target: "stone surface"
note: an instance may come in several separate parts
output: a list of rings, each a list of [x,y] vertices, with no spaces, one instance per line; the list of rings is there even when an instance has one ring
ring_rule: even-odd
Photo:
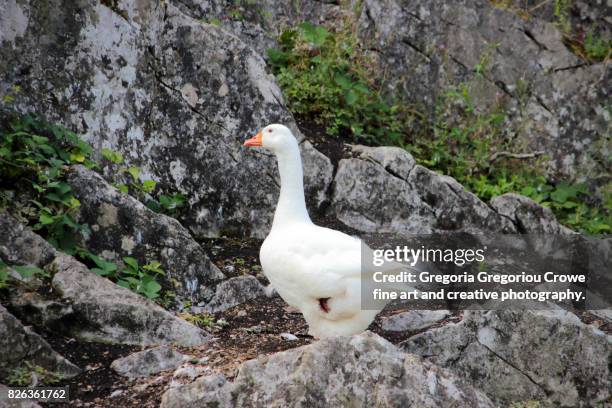
[[[74,311],[73,319],[77,322],[68,327],[72,335],[83,340],[127,344],[147,345],[162,344],[175,344],[183,346],[194,346],[208,342],[208,335],[197,327],[177,317],[141,296],[91,272],[82,264],[67,255],[60,255],[47,267],[54,274],[52,285],[62,299],[70,303]]]
[[[71,378],[79,374],[81,370],[75,365],[53,350],[51,346],[41,337],[28,327],[23,325],[19,320],[7,311],[4,307],[0,305],[0,376],[4,378],[11,374],[12,370],[20,368],[27,362],[42,367],[48,371],[55,373],[65,378]]]
[[[239,304],[244,303],[259,297],[265,296],[265,289],[254,276],[240,276],[226,280],[217,286],[217,290],[210,302],[206,305],[204,310],[210,313],[214,313],[226,310]]]
[[[351,227],[364,232],[410,234],[416,233],[424,234],[440,231],[458,231],[477,232],[481,231],[502,232],[516,232],[515,226],[508,218],[503,217],[467,190],[453,178],[441,175],[418,165],[414,165],[414,160],[409,153],[395,148],[371,148],[360,146],[353,150],[360,156],[354,158],[340,160],[333,186],[332,209],[339,220]]]
[[[426,331],[407,340],[401,345],[404,350],[420,355],[433,362],[473,381],[474,385],[483,391],[497,403],[506,407],[509,403],[534,399],[556,407],[579,407],[594,406],[610,397],[612,381],[609,365],[612,347],[612,338],[592,326],[586,325],[571,313],[560,309],[546,310],[466,311],[462,322]]]
[[[125,377],[132,378],[147,377],[160,372],[168,370],[173,370],[180,366],[188,357],[169,347],[157,347],[131,354],[113,361],[110,367],[117,373]]]
[[[435,214],[435,229],[440,230],[459,230],[471,232],[487,231],[496,232],[515,232],[515,227],[510,221],[499,215],[472,193],[467,191],[463,186],[452,177],[441,175],[417,164],[411,172],[408,181],[418,193],[424,202],[428,204]]]
[[[165,282],[165,286],[176,292],[180,296],[196,302],[210,300],[214,292],[216,284],[225,278],[223,273],[213,264],[200,246],[177,220],[162,214],[155,213],[134,198],[121,192],[107,183],[100,175],[82,166],[75,166],[69,171],[68,181],[75,195],[81,203],[78,221],[89,225],[91,233],[83,237],[81,244],[95,254],[101,254],[108,260],[120,263],[123,257],[128,256],[136,258],[141,266],[153,260],[159,261],[166,274],[158,279]]]
[[[461,379],[436,366],[410,354],[404,354],[389,342],[374,334],[367,332],[360,335],[321,340],[310,345],[248,361],[241,366],[234,381],[227,381],[220,375],[203,377],[188,385],[167,391],[162,398],[161,408],[181,407],[224,406],[268,407],[273,406],[318,407],[374,406],[403,407],[411,406],[426,407],[494,407],[490,400],[480,392],[469,386]]]
[[[374,147],[370,147],[359,145],[355,145],[350,147],[354,154],[358,154],[361,159],[370,160],[381,165],[388,172],[405,181],[416,164],[416,162],[412,155],[404,149],[397,147],[386,146]]]
[[[41,408],[41,406],[36,402],[32,400],[20,400],[12,399],[8,398],[8,387],[0,383],[0,406],[4,408]]]
[[[10,91],[15,84],[22,88],[15,94],[12,106],[20,111],[32,111],[71,128],[90,142],[98,152],[104,147],[120,151],[126,159],[126,165],[139,165],[142,179],[155,179],[163,191],[179,191],[188,198],[188,208],[183,221],[197,236],[206,237],[227,233],[265,237],[270,226],[279,189],[274,160],[270,155],[247,150],[241,142],[269,123],[284,123],[294,130],[298,139],[302,138],[274,80],[266,71],[264,59],[234,34],[219,26],[201,20],[174,2],[153,1],[149,2],[121,1],[114,2],[49,0],[47,8],[11,0],[3,0],[12,6],[2,10],[2,20],[10,23],[2,30],[8,34],[0,46],[0,89]],[[315,208],[324,204],[333,169],[331,163],[307,141],[300,144],[306,162],[305,179],[308,203]],[[114,176],[107,168],[107,176]],[[255,42],[263,44],[258,36]]]
[[[424,202],[406,181],[393,176],[380,165],[369,161],[354,158],[340,160],[334,182],[332,207],[337,218],[347,225],[358,230],[368,232],[395,233],[406,234],[431,232],[435,223],[434,214],[430,206]]]
[[[449,316],[451,313],[447,310],[410,310],[387,317],[382,318],[381,326],[383,330],[396,332],[401,331],[415,331],[423,329],[433,325]]]
[[[56,255],[55,249],[42,238],[24,226],[6,212],[0,212],[0,258],[9,264],[18,265],[33,265],[41,267],[49,263]]]
[[[433,117],[436,106],[443,94],[462,83],[466,84],[477,108],[482,110],[501,105],[508,114],[507,137],[516,138],[524,151],[545,151],[549,157],[547,170],[551,176],[595,183],[594,176],[606,173],[610,166],[610,146],[606,141],[611,119],[607,109],[610,72],[605,63],[588,64],[565,47],[563,35],[553,24],[534,18],[525,19],[509,10],[497,8],[488,0],[465,0],[454,2],[439,0],[391,0],[385,1],[365,0],[362,4],[358,30],[366,48],[376,59],[387,80],[386,85],[389,92],[403,97],[423,110],[429,118]],[[602,11],[601,5],[591,7]],[[554,1],[547,5],[554,8]]]
[[[550,209],[541,206],[529,198],[513,193],[509,193],[493,198],[490,203],[491,207],[501,215],[511,220],[517,227],[518,232],[523,233],[569,234],[573,233],[568,228],[560,224]]]

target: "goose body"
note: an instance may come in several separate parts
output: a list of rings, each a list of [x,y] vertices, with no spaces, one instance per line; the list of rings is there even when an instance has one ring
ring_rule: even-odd
[[[315,225],[311,220],[306,209],[303,185],[302,163],[297,141],[289,129],[281,125],[269,125],[254,137],[245,142],[246,146],[261,146],[276,154],[281,181],[281,189],[272,227],[260,250],[260,260],[264,274],[281,297],[290,305],[300,310],[309,326],[309,334],[319,338],[354,334],[365,330],[376,316],[377,310],[361,310],[361,240],[338,231]]]

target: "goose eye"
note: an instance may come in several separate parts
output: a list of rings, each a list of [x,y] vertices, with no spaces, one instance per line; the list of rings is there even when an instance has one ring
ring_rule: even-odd
[[[270,129],[269,128],[268,133],[272,133],[273,131],[274,130]]]

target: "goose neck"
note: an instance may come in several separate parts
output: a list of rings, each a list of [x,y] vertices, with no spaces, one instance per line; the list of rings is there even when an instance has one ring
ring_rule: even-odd
[[[297,222],[311,222],[307,210],[305,202],[302,164],[299,149],[296,144],[294,148],[277,153],[278,166],[280,175],[281,183],[279,199],[274,217],[273,228]]]

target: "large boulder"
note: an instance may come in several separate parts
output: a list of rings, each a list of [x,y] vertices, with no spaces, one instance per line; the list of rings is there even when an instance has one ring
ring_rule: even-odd
[[[224,29],[197,19],[184,13],[171,2],[144,2],[120,1],[115,2],[48,0],[35,4],[4,0],[0,15],[3,24],[0,51],[0,88],[12,93],[14,109],[42,114],[52,121],[66,125],[82,135],[98,150],[105,147],[121,151],[129,165],[141,166],[142,177],[158,180],[162,189],[182,192],[189,200],[185,223],[198,236],[218,236],[221,232],[264,237],[269,229],[279,189],[274,157],[250,151],[242,147],[242,141],[268,123],[281,122],[292,128],[301,142],[300,146],[305,159],[305,180],[309,203],[316,208],[325,204],[333,169],[329,160],[303,139],[284,103],[280,90],[266,70],[264,59],[237,37]]]
[[[233,381],[227,381],[221,376],[203,377],[188,385],[167,391],[162,398],[161,408],[181,407],[220,406],[264,407],[273,406],[314,407],[377,406],[394,407],[494,407],[493,403],[485,396],[458,377],[413,355],[403,353],[389,342],[374,334],[368,332],[352,337],[340,337],[322,340],[307,346],[248,361],[242,365]]]
[[[137,294],[91,272],[82,264],[71,257],[61,254],[47,267],[53,274],[52,286],[61,298],[71,304],[74,313],[71,317],[76,322],[68,327],[70,334],[83,340],[92,341],[140,345],[175,344],[183,346],[196,346],[209,341],[209,336],[199,328],[175,316],[154,303]]]
[[[78,221],[89,225],[91,232],[83,236],[82,245],[95,254],[103,254],[107,260],[121,262],[121,258],[127,256],[134,257],[143,265],[152,260],[159,261],[166,274],[163,278],[168,289],[175,291],[179,296],[198,302],[208,300],[212,297],[217,283],[225,277],[210,260],[204,251],[183,226],[175,219],[152,211],[131,196],[124,194],[109,184],[98,174],[82,166],[74,166],[69,172],[68,181],[80,203]]]
[[[360,231],[368,232],[406,234],[425,234],[438,231],[499,232],[516,232],[515,224],[509,219],[499,214],[467,190],[453,178],[441,175],[418,165],[409,153],[402,149],[384,147],[372,148],[359,146],[352,149],[354,157],[340,160],[333,184],[332,209],[336,217],[345,224]]]
[[[12,217],[6,213],[0,213],[0,225],[10,228],[0,239],[0,258],[9,265],[24,264],[35,265],[48,271],[53,277],[50,284],[53,291],[50,298],[45,298],[39,293],[29,290],[27,285],[20,285],[12,290],[9,299],[12,306],[22,319],[54,331],[58,330],[83,340],[113,343],[145,345],[174,343],[185,346],[191,346],[205,343],[209,337],[205,332],[165,310],[153,302],[139,295],[89,271],[87,267],[72,257],[55,251],[50,244],[30,230],[22,226]],[[28,242],[31,246],[30,250],[22,252],[23,247]],[[24,256],[12,256],[21,252]],[[7,235],[11,240],[2,240]]]
[[[466,311],[462,321],[426,331],[403,342],[400,346],[406,351],[420,355],[435,363],[469,379],[497,403],[506,406],[513,402],[537,400],[546,405],[561,407],[580,407],[595,406],[600,402],[609,400],[612,387],[612,374],[610,369],[612,337],[589,325],[584,324],[572,313],[560,309],[539,310]]]
[[[549,156],[548,171],[551,176],[591,182],[594,175],[605,174],[610,162],[609,145],[606,141],[610,122],[607,91],[610,83],[610,71],[604,62],[590,65],[565,46],[562,33],[551,23],[534,18],[526,19],[510,10],[496,7],[488,0],[435,1],[423,0],[364,0],[357,28],[365,47],[376,59],[385,76],[388,91],[420,107],[432,117],[442,95],[462,83],[467,84],[477,109],[484,110],[501,104],[509,115],[508,137],[517,137],[525,151],[543,151]]]
[[[75,365],[59,354],[41,337],[28,327],[23,325],[19,320],[7,311],[4,307],[0,305],[0,378],[6,379],[15,369],[25,368],[24,364],[26,363],[41,367],[49,372],[64,378],[71,378],[79,374],[81,370]]]

